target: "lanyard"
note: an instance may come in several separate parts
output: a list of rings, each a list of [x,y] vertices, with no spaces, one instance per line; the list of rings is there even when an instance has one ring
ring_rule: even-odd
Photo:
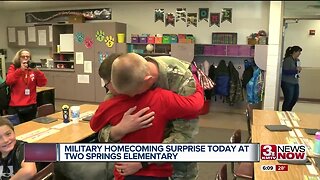
[[[28,87],[29,81],[30,77],[29,79],[30,75],[29,77],[29,72],[30,71],[26,70],[27,72],[25,74],[23,79],[25,84],[26,84],[27,88]]]

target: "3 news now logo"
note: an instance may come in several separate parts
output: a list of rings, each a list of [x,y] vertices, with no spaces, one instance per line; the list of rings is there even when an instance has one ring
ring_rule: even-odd
[[[275,145],[261,145],[260,148],[261,156],[261,160],[305,160],[307,155],[306,152],[306,146],[302,144],[279,144]]]

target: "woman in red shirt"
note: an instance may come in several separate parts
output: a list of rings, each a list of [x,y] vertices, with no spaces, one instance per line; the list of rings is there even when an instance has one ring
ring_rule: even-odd
[[[36,86],[46,86],[47,80],[43,72],[42,72],[37,68],[31,68],[29,67],[31,56],[30,50],[25,49],[21,49],[16,53],[8,70],[8,73],[6,79],[6,83],[10,86],[11,96],[9,105],[8,114],[18,114],[20,122],[25,122],[36,118],[37,108],[37,104],[36,100],[37,100]]]

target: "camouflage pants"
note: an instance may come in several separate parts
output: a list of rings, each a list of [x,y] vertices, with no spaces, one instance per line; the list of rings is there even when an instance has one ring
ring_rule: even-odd
[[[198,167],[197,163],[193,162],[181,162],[177,163],[173,163],[173,170],[174,170],[173,174],[171,178],[173,180],[196,180],[198,176]]]

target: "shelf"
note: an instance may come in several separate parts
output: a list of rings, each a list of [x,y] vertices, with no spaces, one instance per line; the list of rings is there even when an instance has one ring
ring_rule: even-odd
[[[69,72],[75,72],[75,70],[70,68],[63,68],[65,69],[59,68],[39,68],[39,70],[44,71],[54,71]]]
[[[74,60],[67,61],[57,60],[52,61],[55,63],[74,63]]]
[[[239,58],[252,58],[255,56],[241,56],[227,55],[193,55],[196,57],[224,57]]]
[[[170,54],[166,53],[136,53],[143,56],[170,56]]]
[[[73,52],[55,52],[52,54],[69,54],[73,55],[75,53]]]

